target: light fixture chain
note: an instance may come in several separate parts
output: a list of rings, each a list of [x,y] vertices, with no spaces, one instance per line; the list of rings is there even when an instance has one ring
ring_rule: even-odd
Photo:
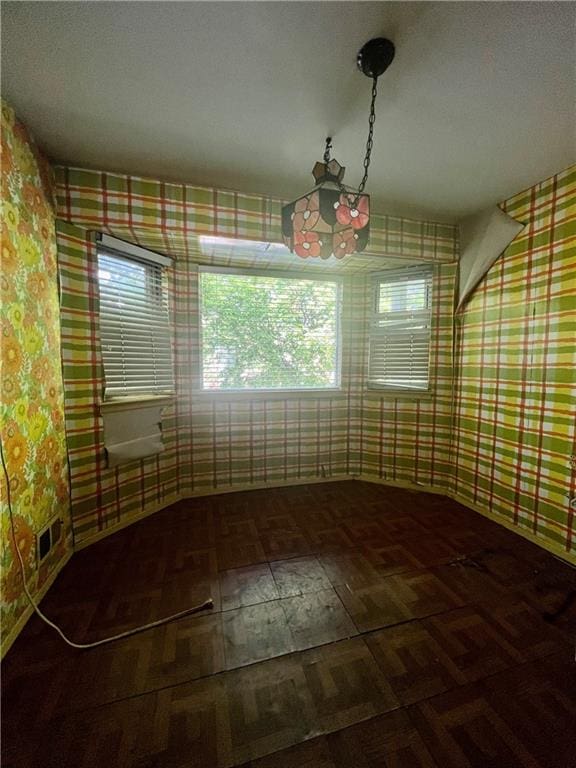
[[[367,183],[373,145],[373,140],[374,126],[376,117],[375,110],[375,105],[377,94],[377,77],[373,78],[371,105],[369,117],[369,127],[368,136],[366,144],[366,151],[363,163],[364,170],[364,174],[355,196],[350,202],[351,207],[356,208]],[[329,162],[330,152],[332,148],[331,137],[326,139],[326,149],[324,155],[324,163]],[[337,185],[341,192],[349,197],[351,191],[343,184],[337,180]]]
[[[377,94],[377,80],[376,76],[373,80],[372,91],[372,96],[369,119],[369,129],[366,147],[366,154],[363,162],[364,170],[364,174],[358,189],[358,193],[355,200],[355,204],[357,204],[367,182],[373,144],[373,135],[376,116],[375,111],[375,105]]]

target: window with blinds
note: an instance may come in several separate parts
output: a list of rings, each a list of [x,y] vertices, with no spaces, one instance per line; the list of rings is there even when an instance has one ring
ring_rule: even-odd
[[[427,390],[429,386],[429,370],[432,294],[432,267],[412,267],[379,274],[373,281],[373,307],[370,326],[368,387],[408,390]]]
[[[117,253],[100,251],[98,255],[98,276],[100,307],[100,327],[101,347],[105,378],[105,400],[137,396],[171,394],[174,390],[167,298],[162,263],[150,262]]]
[[[202,268],[200,273],[201,315],[202,387],[206,390],[273,390],[337,388],[340,384],[340,319],[341,285],[337,279],[319,279],[281,274],[260,273],[252,270],[236,271]]]

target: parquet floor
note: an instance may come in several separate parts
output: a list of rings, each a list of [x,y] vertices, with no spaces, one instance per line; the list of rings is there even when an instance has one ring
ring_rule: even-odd
[[[91,641],[170,614],[212,596],[216,609],[91,651],[74,651],[33,617],[3,662],[3,768],[182,768],[186,767],[315,768],[576,768],[576,665],[574,661],[576,571],[527,541],[445,498],[353,481],[230,494],[181,502],[74,555],[41,605],[76,641]]]

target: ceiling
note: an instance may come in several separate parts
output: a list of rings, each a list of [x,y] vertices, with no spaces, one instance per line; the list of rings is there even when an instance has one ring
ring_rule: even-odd
[[[374,152],[367,189],[378,211],[452,221],[495,203],[568,166],[576,159],[575,2],[429,2],[2,2],[2,92],[52,159],[69,164],[291,198],[312,187],[311,167],[322,155],[326,135],[333,136],[334,156],[348,168],[346,182],[358,185],[366,137],[371,82],[356,70],[355,55],[365,41],[381,34],[396,42],[397,58],[379,82]]]

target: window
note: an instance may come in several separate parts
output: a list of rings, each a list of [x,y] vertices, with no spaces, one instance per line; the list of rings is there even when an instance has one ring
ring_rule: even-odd
[[[340,383],[340,305],[341,285],[337,279],[319,279],[282,274],[276,275],[247,270],[243,272],[204,268],[200,273],[202,337],[202,387],[206,390],[253,390],[314,389],[336,388]]]
[[[154,262],[112,251],[98,250],[98,276],[100,300],[100,326],[101,346],[105,377],[105,400],[135,396],[171,394],[174,390],[166,291],[163,267],[171,262],[164,257],[149,253]],[[131,245],[132,250],[147,252]]]
[[[373,283],[373,308],[370,328],[368,386],[376,388],[388,388],[410,390],[427,390],[429,386],[429,355],[431,328],[432,268],[427,267],[415,267],[378,274]]]

